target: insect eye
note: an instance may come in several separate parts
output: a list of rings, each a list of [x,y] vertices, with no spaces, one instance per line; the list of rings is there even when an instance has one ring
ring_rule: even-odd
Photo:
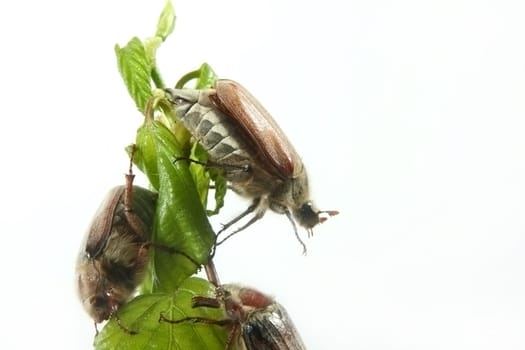
[[[188,102],[188,101],[180,97],[170,97],[169,100],[169,102],[175,105],[180,105]]]
[[[184,103],[188,103],[189,101],[181,97],[177,97],[173,102],[174,104],[179,105],[183,104]]]
[[[294,215],[301,225],[307,228],[312,228],[320,222],[318,212],[314,208],[312,202],[308,201],[308,202],[304,203],[300,208],[294,211]]]
[[[188,99],[186,99],[178,94],[174,93],[170,89],[166,89],[165,91],[167,94],[167,98],[171,104],[178,105],[184,104],[190,102]]]
[[[101,308],[105,307],[107,303],[107,299],[104,297],[98,296],[91,298],[91,304],[96,308]]]

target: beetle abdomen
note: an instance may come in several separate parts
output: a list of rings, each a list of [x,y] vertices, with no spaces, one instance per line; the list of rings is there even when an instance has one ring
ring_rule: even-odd
[[[205,103],[210,100],[199,97],[198,100],[191,101],[189,100],[179,101],[176,109],[176,113],[184,125],[203,147],[209,155],[209,160],[222,166],[224,170],[226,178],[230,181],[238,181],[250,176],[247,170],[249,165],[253,163],[254,156],[248,153],[248,148],[236,127],[228,117]],[[178,90],[171,90],[176,95]]]

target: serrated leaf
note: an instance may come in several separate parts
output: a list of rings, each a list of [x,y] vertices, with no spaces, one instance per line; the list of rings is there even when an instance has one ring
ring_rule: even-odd
[[[165,41],[168,36],[173,32],[175,24],[175,20],[176,18],[174,8],[170,0],[167,0],[165,6],[160,15],[157,26],[156,36],[161,38]]]
[[[117,44],[115,47],[115,51],[117,59],[118,68],[130,95],[133,99],[138,109],[142,112],[144,112],[145,107],[152,94],[151,91],[151,68],[150,61],[146,56],[145,50],[143,44],[138,38],[134,37],[129,41],[127,45],[121,48]]]
[[[121,325],[119,326],[115,317],[111,319],[95,339],[94,345],[97,350],[147,350],[151,349],[174,350],[202,349],[219,350],[224,350],[226,330],[222,327],[204,324],[198,324],[187,322],[176,324],[171,324],[167,322],[159,322],[160,314],[171,320],[177,320],[187,317],[200,317],[217,320],[226,318],[224,310],[203,307],[192,308],[191,299],[195,296],[204,296],[213,298],[215,294],[214,286],[205,280],[198,278],[188,278],[175,293],[171,294],[162,293],[139,296],[120,309],[117,315]],[[138,333],[133,335],[121,328],[123,327]]]
[[[198,193],[187,166],[184,162],[173,163],[174,157],[181,153],[181,148],[175,141],[172,133],[161,122],[147,120],[137,133],[137,137],[135,158],[145,172],[153,186],[157,189],[159,194],[153,235],[155,243],[181,250],[202,264],[207,262],[209,253],[214,242],[215,235],[208,221]],[[170,254],[160,249],[154,249],[152,261],[154,272],[153,291],[170,292],[176,290],[183,281],[197,271],[197,266],[181,254]]]

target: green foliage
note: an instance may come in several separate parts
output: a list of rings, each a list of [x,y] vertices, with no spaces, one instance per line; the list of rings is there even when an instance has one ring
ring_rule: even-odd
[[[193,88],[199,89],[203,89],[211,87],[217,78],[216,74],[211,67],[207,63],[203,63],[199,69],[194,71],[189,72],[179,79],[175,86],[175,88],[179,89],[187,87],[186,84],[195,79],[196,84]]]
[[[143,112],[147,102],[152,97],[150,80],[151,78],[151,65],[147,58],[143,43],[138,38],[134,37],[128,42],[126,46],[122,48],[117,45],[115,46],[115,50],[117,58],[118,67],[129,93],[135,102],[138,109]]]
[[[127,349],[134,350],[161,349],[183,350],[194,349],[224,350],[225,338],[225,332],[221,327],[187,322],[173,325],[167,322],[160,322],[159,319],[161,314],[169,320],[179,320],[186,317],[202,317],[212,319],[225,319],[224,310],[201,307],[192,309],[191,297],[200,296],[214,297],[214,287],[205,280],[193,277],[186,280],[181,287],[172,293],[161,293],[141,295],[122,307],[118,314],[118,319],[112,318],[96,338],[94,344],[96,349],[101,350]],[[137,332],[131,335],[130,332]]]
[[[166,1],[166,5],[160,15],[157,26],[157,30],[155,36],[162,38],[163,42],[174,30],[175,18],[176,18],[174,9],[171,1]]]
[[[159,194],[154,224],[153,241],[167,247],[174,247],[185,252],[202,264],[207,262],[208,256],[215,239],[215,235],[209,224],[206,214],[188,168],[184,162],[173,163],[174,155],[182,153],[180,147],[169,130],[160,122],[153,120],[147,119],[144,125],[138,130],[136,146],[137,150],[136,161],[142,164],[142,168]],[[155,248],[152,253],[155,275],[153,282],[153,292],[160,291],[167,292],[177,289],[180,283],[197,271],[197,266],[191,261],[181,254],[170,254]]]
[[[115,49],[119,71],[131,97],[144,116],[144,123],[138,128],[133,153],[133,162],[147,176],[151,187],[158,195],[155,208],[148,208],[153,214],[153,245],[150,251],[149,267],[144,281],[139,288],[139,296],[120,308],[116,316],[111,319],[96,338],[94,344],[96,349],[164,349],[168,350],[197,348],[206,349],[224,349],[225,331],[223,327],[189,323],[173,324],[158,321],[161,314],[170,319],[175,320],[190,316],[221,319],[226,317],[223,309],[192,308],[191,299],[194,295],[214,296],[214,286],[205,280],[192,277],[198,270],[199,266],[206,263],[215,241],[215,235],[206,216],[217,212],[222,206],[227,184],[217,171],[209,170],[202,166],[182,160],[174,162],[177,157],[188,157],[205,162],[207,156],[200,146],[193,143],[187,130],[178,122],[163,90],[155,90],[165,88],[156,63],[157,50],[174,29],[175,15],[172,4],[168,0],[159,18],[155,35],[143,41],[135,37],[123,47],[116,45]],[[204,63],[200,68],[183,76],[176,85],[184,85],[194,80],[196,89],[212,87],[217,77],[209,65]],[[212,182],[215,188],[215,208],[207,210],[208,191]],[[131,154],[131,146],[126,149]]]

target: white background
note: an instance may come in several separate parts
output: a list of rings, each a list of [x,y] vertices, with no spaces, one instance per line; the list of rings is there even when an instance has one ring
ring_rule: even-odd
[[[242,282],[272,294],[286,306],[310,349],[525,349],[525,116],[525,9],[521,1],[476,1],[446,0],[424,1],[216,1],[174,0],[178,18],[175,32],[158,52],[160,68],[170,83],[207,60],[221,77],[239,80],[270,110],[300,152],[309,171],[313,196],[321,209],[339,209],[341,214],[316,228],[314,238],[307,241],[308,255],[304,257],[286,218],[272,214],[219,248],[217,263],[223,282]],[[118,75],[112,46],[136,35],[143,38],[153,34],[163,1],[30,1],[0,4],[0,83],[2,105],[0,135],[2,202],[0,221],[3,247],[0,262],[2,281],[0,298],[2,349],[52,348],[59,349],[90,349],[94,330],[76,299],[73,277],[75,258],[86,227],[108,188],[122,182],[128,160],[122,148],[132,142],[141,120]],[[247,205],[231,196],[216,225],[242,210]]]

